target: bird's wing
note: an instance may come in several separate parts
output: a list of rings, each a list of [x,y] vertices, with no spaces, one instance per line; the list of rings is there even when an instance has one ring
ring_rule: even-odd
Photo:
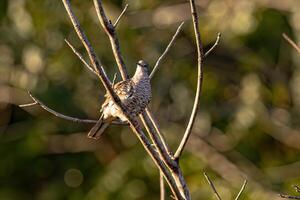
[[[132,81],[133,80],[128,79],[128,80],[121,81],[115,84],[114,86],[114,90],[122,102],[122,103],[126,104],[127,100],[130,100],[132,98],[135,91],[134,84]],[[101,112],[103,109],[103,108],[107,106],[111,100],[110,96],[107,94],[105,95],[106,99],[102,105],[102,107]]]
[[[114,90],[119,97],[121,101],[129,99],[132,97],[135,91],[134,84],[132,80],[129,79],[124,81],[119,82],[114,86]]]

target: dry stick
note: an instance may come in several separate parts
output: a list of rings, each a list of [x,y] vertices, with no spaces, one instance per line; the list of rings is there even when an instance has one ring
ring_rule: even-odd
[[[85,119],[77,118],[65,115],[56,111],[52,109],[47,106],[42,102],[35,97],[29,92],[28,92],[30,96],[34,102],[33,103],[23,104],[18,106],[21,107],[27,107],[35,105],[38,105],[45,110],[50,113],[57,117],[70,121],[78,123],[84,123],[93,124],[97,122],[97,120],[87,119]],[[128,125],[128,123],[126,123],[119,121],[113,121],[112,124],[117,125]]]
[[[282,35],[285,40],[299,53],[300,53],[300,48],[289,36],[284,33]]]
[[[159,137],[164,148],[172,159],[173,156],[171,151],[170,151],[168,146],[164,139],[163,135],[160,130],[158,124],[154,118],[154,117],[151,112],[148,108],[148,107],[145,109],[147,116],[151,122],[151,124],[154,128]]]
[[[113,52],[114,55],[118,55],[119,56],[115,56],[116,61],[123,80],[127,79],[129,78],[128,73],[126,68],[125,63],[123,59],[120,51],[120,47],[118,38],[117,38],[114,26],[108,18],[107,18],[102,5],[102,1],[100,0],[94,0],[94,4],[98,18],[103,28],[108,36],[109,37]]]
[[[205,173],[204,174],[204,175],[207,181],[211,187],[215,195],[218,200],[221,200],[221,198],[216,189],[213,183],[210,179],[208,175]]]
[[[159,178],[160,182],[160,200],[165,200],[165,191],[164,180],[164,176],[160,171],[160,177],[159,175],[160,180]]]
[[[153,149],[148,139],[143,132],[139,125],[137,120],[128,115],[127,111],[122,104],[119,98],[112,89],[108,79],[105,75],[104,71],[100,64],[100,62],[97,58],[95,53],[88,40],[81,28],[79,23],[72,10],[70,4],[68,0],[62,0],[76,32],[79,38],[85,47],[86,49],[92,64],[106,90],[107,90],[107,94],[111,97],[114,102],[120,109],[127,118],[131,128],[138,138],[159,169],[163,172],[167,182],[170,186],[173,193],[178,200],[183,200],[187,198],[183,197],[179,187],[178,189],[176,184],[176,180],[172,178],[163,162],[159,157],[158,153]],[[101,13],[104,14],[102,6],[99,1],[94,1],[96,5],[96,10],[98,11],[102,10]],[[125,70],[122,74],[122,78],[126,78],[128,75],[124,67],[118,69],[122,72],[121,70]],[[111,24],[109,21],[109,25],[111,29]],[[110,40],[115,42],[118,40]],[[107,20],[106,16],[103,17]],[[114,45],[118,46],[118,43]],[[114,54],[119,52],[114,52]]]
[[[56,116],[63,119],[75,122],[84,123],[96,123],[97,121],[98,120],[82,119],[76,118],[68,116],[65,115],[55,111],[52,109],[46,106],[46,105],[36,98],[29,92],[28,92],[31,98],[33,99],[34,103],[42,107],[43,109]]]
[[[95,74],[97,75],[96,71],[93,69],[93,67],[88,64],[83,57],[70,42],[66,39],[65,40],[65,41],[67,44],[78,58],[79,58],[86,67]]]
[[[198,59],[198,65],[197,84],[197,88],[194,103],[193,109],[185,132],[180,144],[178,148],[175,153],[174,157],[177,161],[178,160],[186,144],[191,133],[196,116],[199,107],[199,103],[202,85],[203,74],[202,70],[203,56],[204,56],[203,51],[200,33],[199,30],[198,17],[194,0],[190,0],[190,2],[192,17],[194,28],[196,40]]]
[[[217,36],[216,40],[214,44],[204,55],[204,57],[207,57],[215,48],[218,44],[221,36],[221,35],[220,31],[217,35]]]
[[[126,11],[129,5],[127,4],[126,4],[123,10],[117,19],[113,26],[115,27],[113,28],[116,28],[120,20]]]
[[[235,199],[236,200],[238,200],[239,199],[247,184],[247,180],[245,180],[238,194]]]
[[[27,107],[39,104],[36,102],[32,102],[34,103],[22,104],[17,106],[22,107]]]
[[[165,163],[170,170],[177,167],[177,163],[172,159],[164,147],[160,138],[156,131],[157,130],[154,130],[153,126],[147,126],[147,124],[151,124],[151,122],[146,112],[145,111],[140,115],[142,115],[141,120],[145,126],[151,140],[153,141],[154,145],[158,152],[161,158]]]
[[[184,22],[182,22],[178,27],[170,42],[169,43],[166,48],[162,55],[160,56],[156,62],[155,66],[154,66],[152,71],[149,77],[150,77],[150,80],[154,75],[154,74],[157,70],[162,60],[166,55],[170,49],[174,42],[181,30],[183,25],[184,25]]]

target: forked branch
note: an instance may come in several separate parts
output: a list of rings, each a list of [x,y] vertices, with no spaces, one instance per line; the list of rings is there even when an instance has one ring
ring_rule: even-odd
[[[116,28],[119,22],[123,16],[127,9],[129,5],[127,4],[126,4],[123,10],[117,19],[113,26],[115,27],[113,28]]]
[[[202,87],[203,71],[202,73],[203,57],[204,55],[202,45],[201,37],[199,29],[198,16],[196,9],[196,6],[194,0],[190,0],[190,4],[192,17],[195,36],[196,40],[197,52],[198,70],[197,77],[197,86],[195,98],[193,107],[189,122],[188,123],[186,130],[178,148],[177,149],[174,156],[174,159],[178,160],[188,140],[192,130],[195,120],[196,116],[199,106],[200,96]]]

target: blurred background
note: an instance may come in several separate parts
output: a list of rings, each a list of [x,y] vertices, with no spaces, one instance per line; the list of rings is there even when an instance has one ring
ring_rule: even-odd
[[[87,70],[64,42],[65,37],[82,53],[86,54],[73,29],[61,1],[45,0],[0,0],[0,200],[59,200],[140,199],[147,200],[159,198],[159,174],[151,160],[128,127],[111,126],[97,143],[85,137],[92,125],[69,122],[49,114],[37,105],[20,109],[17,105],[32,102],[26,91],[30,91],[52,109],[67,115],[81,118],[98,119],[104,91],[96,76]],[[203,171],[210,176],[223,199],[233,199],[246,178],[249,182],[241,199],[276,199],[278,193],[295,194],[291,185],[300,185],[300,56],[282,37],[283,31],[297,42],[300,34],[300,0],[198,0],[197,4],[200,15],[200,27],[205,51],[212,47],[218,32],[222,33],[220,44],[205,60],[203,88],[199,111],[192,136],[181,159],[181,166],[191,192],[193,199],[213,199],[213,193],[204,178]],[[146,59],[152,67],[164,49],[181,21],[186,21],[183,30],[152,80],[153,96],[151,107],[171,148],[175,150],[182,136],[192,108],[196,84],[196,51],[188,1],[180,0],[115,0],[103,2],[110,20],[115,21],[127,2],[130,6],[117,29],[123,55],[130,73],[134,73],[136,61]],[[108,39],[99,24],[92,1],[72,0],[73,8],[111,79],[117,70]],[[167,190],[168,200],[171,193]]]

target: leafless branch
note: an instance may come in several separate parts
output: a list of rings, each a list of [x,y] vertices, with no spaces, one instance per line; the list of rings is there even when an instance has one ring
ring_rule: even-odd
[[[221,200],[221,198],[216,189],[213,183],[210,179],[208,175],[205,173],[204,174],[204,175],[208,183],[211,187],[215,195],[218,200]]]
[[[75,122],[82,123],[96,123],[97,121],[98,120],[85,119],[81,119],[68,116],[60,113],[48,107],[43,103],[35,97],[29,92],[28,92],[31,98],[33,99],[34,103],[31,104],[33,104],[41,106],[43,109],[56,116],[63,119]]]
[[[23,104],[17,106],[21,107],[28,107],[33,106],[39,104],[37,102],[32,102],[34,103]]]
[[[184,25],[184,22],[182,22],[178,27],[170,42],[169,43],[166,48],[162,55],[160,56],[156,62],[155,66],[154,66],[152,71],[149,77],[150,77],[150,80],[154,75],[154,74],[157,70],[162,60],[166,55],[169,51],[174,42],[181,30],[183,25]]]
[[[115,27],[113,28],[116,28],[120,20],[126,11],[129,5],[127,4],[126,4],[123,10],[117,19],[113,26]]]
[[[119,42],[118,38],[117,38],[114,26],[111,22],[107,17],[103,8],[101,0],[94,0],[94,4],[99,21],[108,36],[109,37],[113,52],[123,80],[125,80],[129,78],[128,73],[126,68],[125,63],[121,54]]]
[[[160,200],[165,200],[165,190],[164,181],[164,177],[162,173],[160,171],[160,177],[159,175],[160,180],[159,178],[160,184]]]
[[[285,40],[299,53],[300,53],[300,48],[289,36],[285,33],[282,34],[282,35]]]
[[[238,194],[235,199],[236,200],[238,200],[243,192],[247,184],[247,180],[245,180]]]
[[[206,57],[215,49],[219,42],[221,35],[221,33],[218,33],[216,40],[214,44],[204,55],[204,57]]]
[[[195,98],[193,107],[189,122],[188,123],[186,130],[178,148],[177,149],[174,156],[175,159],[178,160],[187,142],[192,130],[196,116],[199,106],[200,97],[202,85],[203,74],[202,70],[203,58],[204,54],[203,53],[202,43],[200,34],[199,29],[198,17],[194,0],[190,0],[191,11],[194,29],[196,39],[197,51],[198,57],[197,55],[198,63],[197,86]]]
[[[93,67],[88,64],[83,57],[70,42],[66,39],[65,40],[65,41],[67,44],[71,49],[74,53],[82,62],[90,71],[97,75],[96,71],[93,69]]]

